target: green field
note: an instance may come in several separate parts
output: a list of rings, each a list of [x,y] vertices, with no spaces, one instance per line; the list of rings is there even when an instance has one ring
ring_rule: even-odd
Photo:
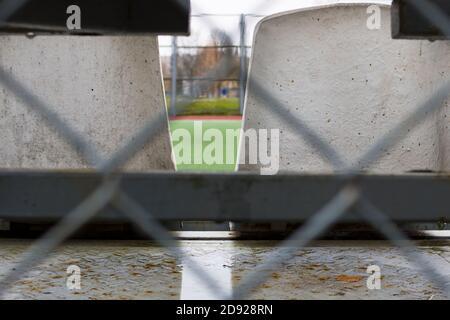
[[[177,115],[181,116],[184,115],[222,115],[220,116],[240,115],[240,108],[239,103],[240,103],[238,98],[219,98],[215,99],[199,99],[195,100],[184,108],[183,110],[178,110]],[[167,106],[170,106],[170,97],[167,97]],[[170,115],[170,109],[169,112]]]
[[[227,139],[227,129],[236,130],[241,129],[242,121],[238,120],[172,120],[170,123],[170,128],[173,138],[178,129],[184,129],[183,133],[189,132],[192,139],[184,142],[182,138],[178,137],[178,142],[174,141],[174,151],[176,159],[178,171],[216,172],[232,172],[235,170],[238,144],[238,136],[234,139]],[[195,163],[195,155],[204,155],[205,150],[208,150],[208,146],[212,145],[212,141],[205,141],[201,138],[208,132],[208,129],[216,129],[223,135],[223,147],[221,150],[224,160],[222,164],[206,164],[203,158],[201,163]],[[187,158],[186,153],[191,155],[189,163],[181,163],[182,161],[175,150],[182,150],[179,154]],[[227,163],[226,158],[227,153],[229,157],[234,157],[232,164]],[[229,152],[231,150],[234,152],[231,156]],[[202,129],[201,132],[198,130],[201,125]],[[197,130],[193,130],[196,126]],[[227,150],[227,144],[229,149]],[[189,150],[184,150],[185,148]]]

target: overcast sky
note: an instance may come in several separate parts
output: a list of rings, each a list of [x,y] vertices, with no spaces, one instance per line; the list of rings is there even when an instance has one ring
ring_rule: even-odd
[[[364,2],[375,3],[391,3],[391,0],[373,0],[371,1],[357,0],[263,0],[191,0],[193,15],[204,14],[209,14],[238,15],[243,13],[247,14],[266,15],[297,9],[304,7],[334,3]],[[192,35],[189,39],[183,38],[178,39],[182,43],[187,43],[190,45],[201,45],[208,40],[211,29],[210,21],[214,21],[214,26],[218,27],[226,32],[234,39],[238,42],[239,36],[239,17],[215,17],[210,19],[198,18],[193,17],[191,21],[191,31]],[[249,17],[247,20],[247,44],[251,44],[251,40],[253,36],[253,31],[256,24],[261,18],[253,18]],[[170,45],[170,37],[160,37],[160,45],[165,46]],[[161,53],[162,55],[170,54],[170,50],[162,48]]]

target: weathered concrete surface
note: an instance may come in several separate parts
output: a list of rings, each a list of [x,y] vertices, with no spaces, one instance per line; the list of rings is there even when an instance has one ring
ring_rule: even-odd
[[[287,122],[271,112],[270,108],[280,108],[268,104],[250,83],[252,78],[257,81],[281,103],[288,107],[291,117],[299,118],[319,135],[332,147],[337,149],[348,164],[359,165],[356,161],[369,147],[414,110],[420,102],[425,101],[450,75],[450,41],[437,42],[398,40],[391,40],[390,7],[381,7],[381,28],[377,30],[368,30],[367,21],[374,13],[367,14],[368,4],[353,4],[309,8],[268,17],[259,24],[255,35],[245,113],[245,128],[280,129],[280,170],[316,172],[331,171],[331,166],[321,158],[317,150],[309,145]],[[450,170],[450,138],[448,126],[449,106],[448,100],[442,111],[433,115],[392,149],[384,150],[382,159],[369,169],[374,172],[397,173],[413,170]],[[256,169],[244,165],[241,170]]]
[[[69,124],[87,137],[104,156],[108,156],[131,139],[138,129],[148,121],[156,118],[165,112],[165,107],[157,38],[153,37],[88,37],[40,36],[30,39],[23,36],[1,36],[0,41],[0,65],[9,72],[56,112]],[[79,169],[88,166],[61,137],[46,126],[42,120],[32,112],[10,92],[1,87],[0,92],[0,168],[55,169]],[[173,169],[167,120],[161,126],[160,135],[143,148],[139,154],[128,164],[127,168],[134,171],[143,171],[153,169]]]
[[[62,247],[44,263],[10,289],[5,297],[16,299],[204,299],[218,298],[212,293],[207,291],[203,285],[183,263],[178,261],[164,249],[149,242],[89,242],[70,242]],[[375,241],[323,241],[298,251],[294,258],[272,273],[268,281],[254,292],[250,298],[265,299],[418,299],[423,300],[444,298],[441,292],[431,284],[415,266],[402,256],[398,249],[390,247],[388,243]],[[181,245],[189,257],[204,267],[223,290],[228,293],[274,249],[275,242],[255,241],[182,241]],[[420,242],[417,250],[443,274],[450,278],[450,241],[440,242]],[[19,260],[20,255],[31,242],[1,239],[0,244],[0,277]],[[66,270],[69,265],[78,265],[81,269],[81,291],[69,291],[66,287],[67,274]],[[366,285],[367,277],[367,267],[375,264],[381,268],[381,290],[368,290]]]

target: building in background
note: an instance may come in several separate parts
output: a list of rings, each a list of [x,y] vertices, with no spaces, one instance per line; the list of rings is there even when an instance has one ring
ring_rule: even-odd
[[[212,35],[210,42],[203,46],[199,46],[181,45],[177,47],[177,94],[198,99],[239,98],[240,64],[240,51],[238,47],[232,45],[231,41],[228,35],[222,31],[216,30]],[[164,80],[167,95],[170,95],[170,89],[172,85],[171,70],[172,56],[161,56],[163,72],[165,76]],[[217,76],[213,71],[226,59],[227,61],[227,68],[225,75]]]

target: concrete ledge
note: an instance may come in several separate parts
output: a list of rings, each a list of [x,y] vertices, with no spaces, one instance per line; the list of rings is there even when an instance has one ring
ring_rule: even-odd
[[[310,8],[274,15],[263,20],[258,26],[255,34],[245,106],[244,129],[280,129],[280,169],[299,172],[332,172],[333,168],[320,155],[314,146],[309,145],[288,122],[271,111],[284,105],[290,118],[299,118],[330,146],[338,151],[347,165],[359,166],[358,160],[374,143],[431,96],[450,76],[450,44],[446,42],[395,40],[391,38],[390,6],[380,6],[380,29],[369,29],[367,23],[373,12],[368,13],[369,4],[345,4]],[[417,170],[450,171],[450,133],[448,124],[449,106],[448,100],[439,112],[431,115],[396,146],[384,152],[382,158],[370,168],[359,168],[365,171],[388,174]],[[257,82],[281,104],[275,105],[269,104],[251,83]],[[242,166],[239,170],[259,170],[259,166]]]
[[[147,122],[161,117],[167,111],[163,89],[157,37],[57,37],[41,36],[31,39],[21,36],[0,37],[0,65],[56,113],[68,124],[87,138],[104,157],[110,156],[131,139],[136,132]],[[0,168],[33,169],[80,169],[89,167],[71,147],[22,101],[9,91],[0,87],[0,133],[2,140],[0,147]],[[173,170],[167,117],[158,135],[127,165],[126,169],[138,171],[159,170]]]

